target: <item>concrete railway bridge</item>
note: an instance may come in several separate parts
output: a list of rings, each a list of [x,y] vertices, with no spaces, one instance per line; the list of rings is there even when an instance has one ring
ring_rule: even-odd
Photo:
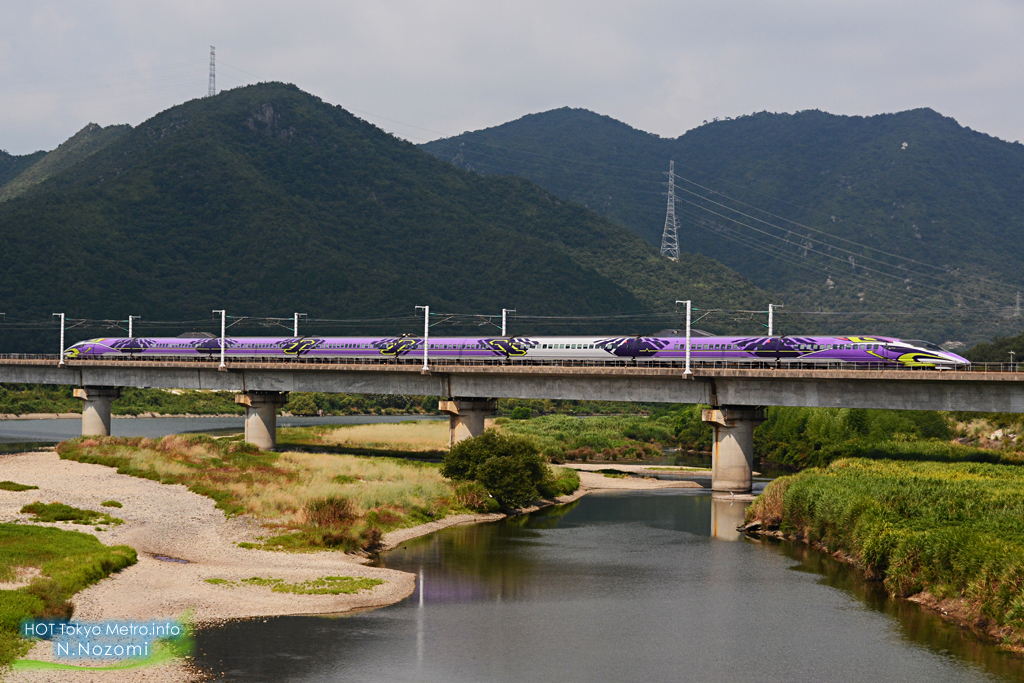
[[[1024,413],[1024,373],[966,371],[744,368],[696,368],[687,376],[681,368],[533,365],[434,364],[428,373],[416,365],[394,364],[291,362],[230,362],[224,370],[214,361],[68,360],[61,365],[56,358],[0,358],[0,382],[73,385],[76,397],[83,400],[82,435],[109,435],[111,406],[122,387],[212,390],[236,392],[236,401],[246,407],[245,440],[267,450],[275,448],[277,411],[287,400],[288,392],[363,393],[438,396],[440,410],[450,416],[451,441],[455,442],[481,433],[499,398],[694,403],[710,405],[702,417],[715,428],[712,462],[712,490],[746,492],[752,488],[753,430],[763,419],[765,406],[791,406]]]

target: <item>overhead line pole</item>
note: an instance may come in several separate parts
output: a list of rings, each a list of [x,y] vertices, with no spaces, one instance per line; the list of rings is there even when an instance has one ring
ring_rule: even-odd
[[[296,312],[294,315],[294,319],[293,336],[297,337],[299,336],[298,331],[299,317],[308,315],[305,313],[300,313]]]
[[[60,350],[58,366],[64,366],[65,340],[65,313],[54,313],[53,316],[59,316],[60,324]]]
[[[768,309],[768,333],[769,337],[773,336],[773,327],[774,309],[784,307],[783,305],[779,305],[769,304]]]
[[[429,306],[415,306],[416,311],[422,309],[424,312],[423,359],[422,374],[429,374],[428,358],[429,340]]]
[[[502,309],[502,317],[501,336],[504,337],[506,336],[506,313],[515,313],[517,309]]]
[[[692,303],[690,299],[685,301],[677,300],[676,304],[686,304],[686,326],[685,349],[685,368],[684,375],[692,375],[691,366],[691,319]]]
[[[218,370],[222,371],[226,371],[225,354],[226,320],[226,310],[214,310],[213,313],[221,313],[221,326],[220,349],[220,365]]]
[[[133,319],[141,319],[141,316],[135,316],[129,315],[128,320],[128,337],[133,339]]]

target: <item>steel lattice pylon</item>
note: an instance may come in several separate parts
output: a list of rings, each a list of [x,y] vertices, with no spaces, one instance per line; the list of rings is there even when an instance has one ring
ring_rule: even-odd
[[[208,96],[213,97],[216,93],[215,62],[215,46],[210,45],[210,52],[209,75]]]
[[[666,217],[661,246],[661,254],[676,262],[679,257],[679,250],[677,230],[677,224],[675,214],[674,175],[674,161],[670,161],[670,169],[668,173],[668,196]]]

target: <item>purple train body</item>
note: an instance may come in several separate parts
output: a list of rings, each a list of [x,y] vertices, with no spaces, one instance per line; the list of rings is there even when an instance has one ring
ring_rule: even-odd
[[[691,361],[696,362],[803,364],[877,364],[883,367],[926,367],[946,369],[970,365],[969,361],[930,342],[874,336],[788,336],[784,337],[746,336],[707,336],[691,338]],[[429,339],[429,359],[552,361],[563,360],[605,362],[627,361],[682,362],[686,354],[686,337],[671,336],[569,337],[466,337]],[[379,360],[384,359],[419,360],[423,359],[423,338],[410,336],[392,337],[305,337],[231,337],[225,339],[225,356],[229,359],[271,359],[306,358]],[[127,338],[98,338],[76,343],[64,353],[67,359],[98,359],[116,357],[151,359],[220,357],[221,338],[176,337],[172,338]]]

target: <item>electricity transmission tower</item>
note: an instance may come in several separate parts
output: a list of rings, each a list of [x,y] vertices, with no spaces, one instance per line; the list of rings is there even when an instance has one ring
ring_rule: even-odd
[[[677,231],[677,224],[675,214],[674,173],[674,161],[670,161],[670,169],[668,173],[668,195],[666,217],[661,246],[661,254],[669,258],[670,260],[677,261],[679,256],[679,251]]]
[[[210,52],[209,75],[208,96],[213,97],[216,93],[215,61],[215,46],[210,45]]]

